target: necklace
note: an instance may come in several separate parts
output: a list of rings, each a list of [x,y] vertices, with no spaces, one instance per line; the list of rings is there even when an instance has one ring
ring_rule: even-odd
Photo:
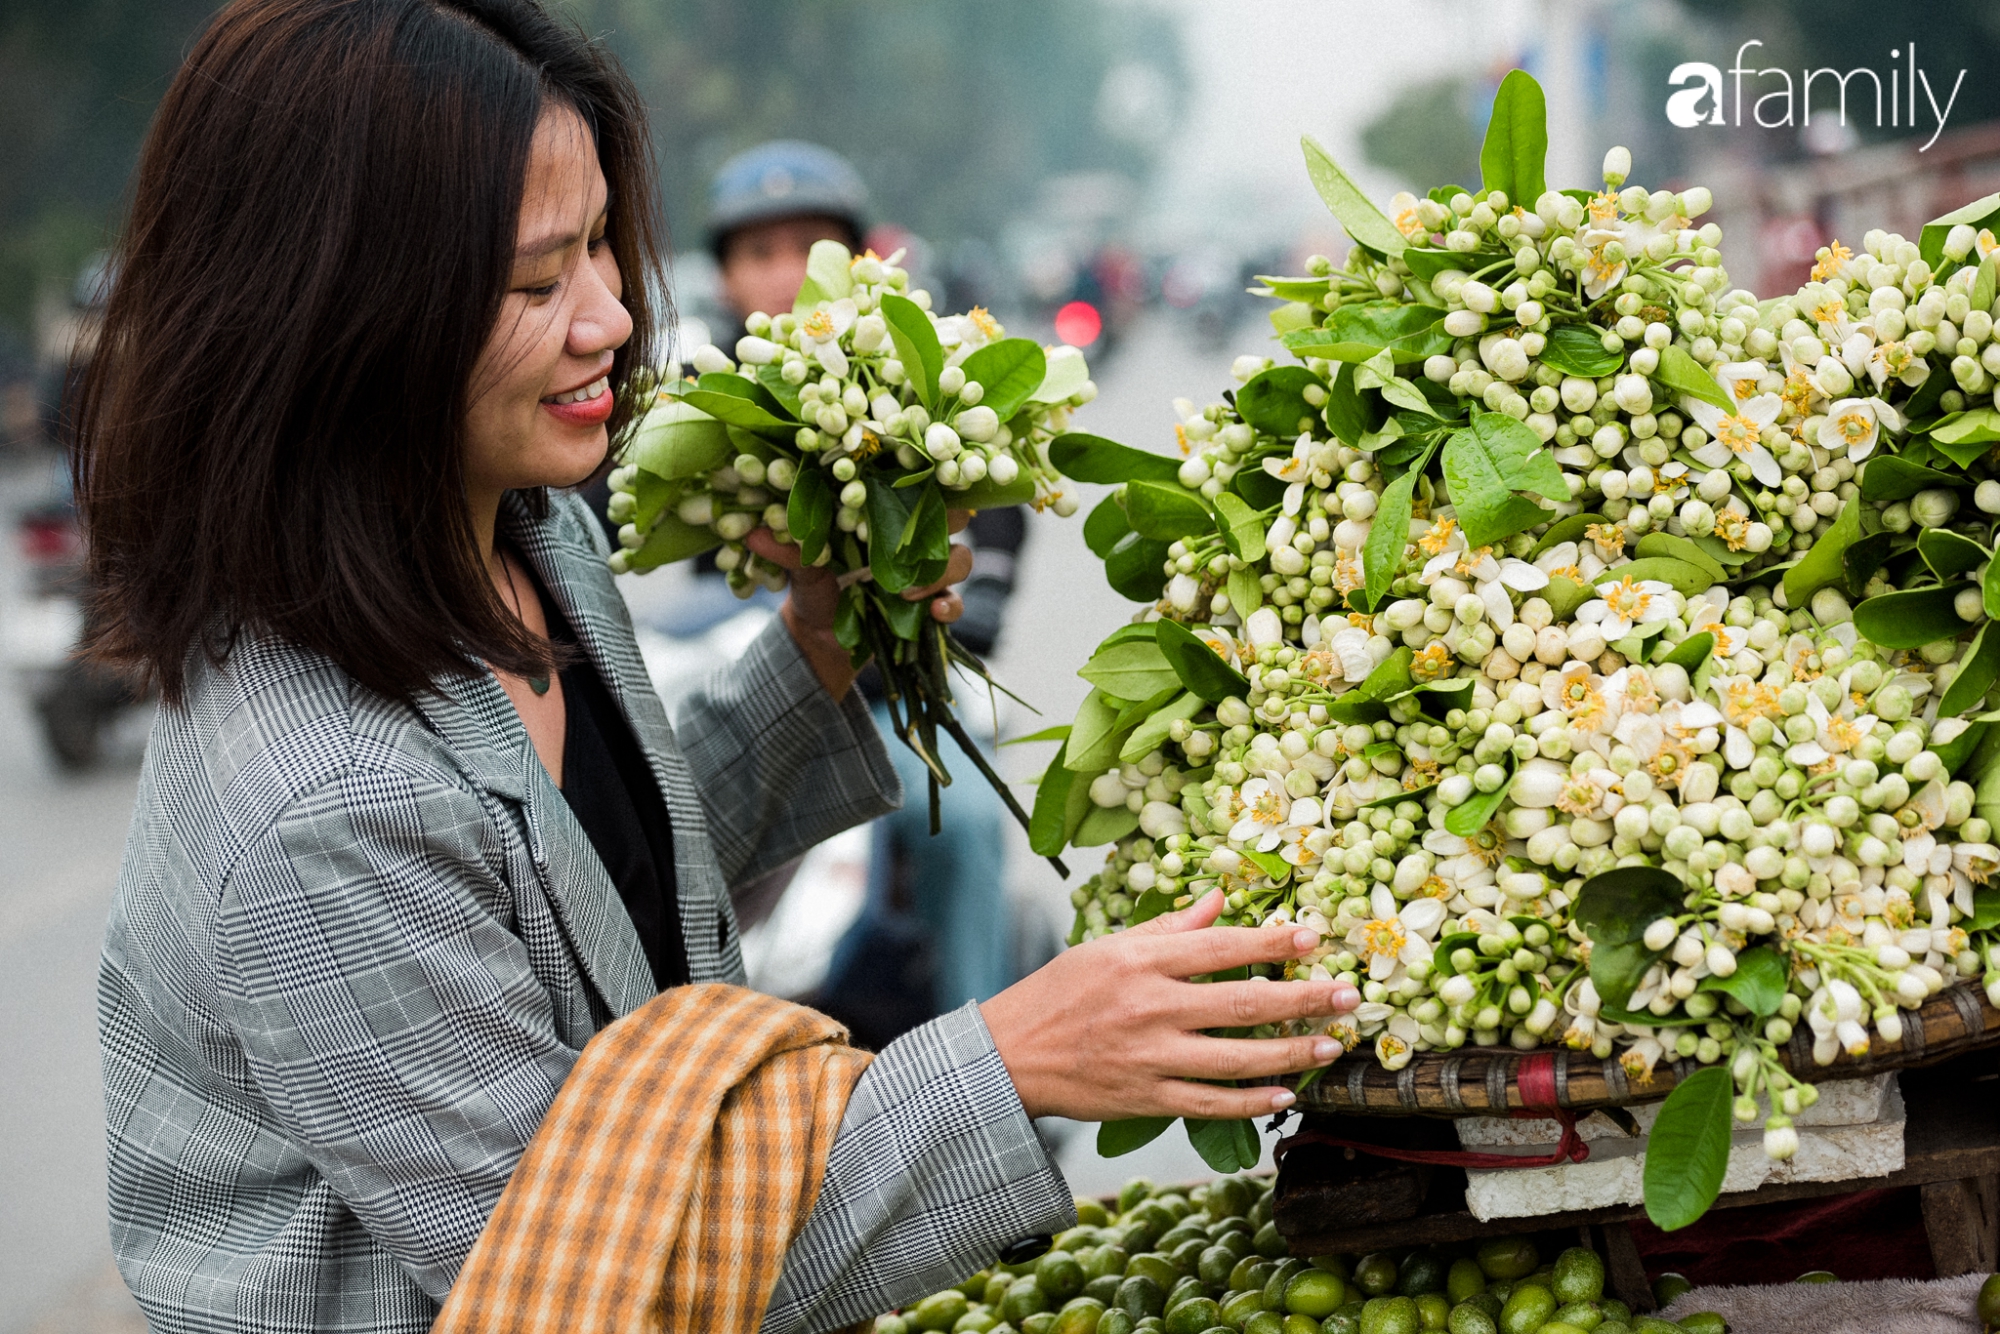
[[[525,624],[520,597],[514,583],[510,564],[502,553],[500,559],[516,617]],[[548,674],[527,676],[527,682],[532,692],[538,696],[545,696],[550,689],[551,679]]]

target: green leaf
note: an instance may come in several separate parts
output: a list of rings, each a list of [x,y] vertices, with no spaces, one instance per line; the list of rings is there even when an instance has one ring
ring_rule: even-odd
[[[1804,609],[1815,591],[1843,580],[1845,552],[1862,537],[1862,505],[1844,504],[1833,523],[1828,526],[1804,557],[1785,574],[1783,586],[1789,606]]]
[[[1961,467],[1969,467],[1986,453],[1995,442],[2000,442],[2000,412],[1990,406],[1966,410],[1943,418],[1932,427],[1929,438],[1933,446],[1945,454]]]
[[[1725,568],[1692,540],[1665,533],[1649,533],[1641,538],[1634,548],[1638,558],[1663,557],[1672,558],[1702,570],[1708,577],[1709,585],[1724,581],[1728,575]]]
[[[1734,997],[1761,1020],[1775,1014],[1787,990],[1789,968],[1778,950],[1770,946],[1758,946],[1738,953],[1736,971],[1726,978],[1712,975],[1698,983],[1697,990],[1720,992]]]
[[[1657,954],[1643,946],[1645,929],[1661,917],[1678,915],[1682,911],[1686,890],[1678,878],[1662,869],[1641,866],[1616,868],[1587,880],[1576,895],[1574,915],[1592,942],[1589,974],[1596,990],[1607,1003],[1623,1008]]]
[[[1962,223],[1976,230],[2000,225],[2000,193],[1976,200],[1925,224],[1920,234],[1919,245],[1921,255],[1933,270],[1938,270],[1944,257],[1943,248],[1952,227]]]
[[[1145,891],[1135,902],[1134,907],[1127,919],[1126,926],[1136,926],[1175,910],[1175,896],[1156,888]]]
[[[1106,495],[1090,512],[1083,525],[1083,536],[1090,551],[1101,560],[1107,557],[1117,542],[1132,531],[1123,507],[1116,495]]]
[[[892,595],[914,585],[914,562],[904,559],[899,540],[910,524],[913,512],[906,503],[904,495],[888,485],[868,485],[865,508],[869,524],[868,557],[874,581],[880,592]]]
[[[1964,657],[1959,671],[1943,694],[1939,706],[1939,717],[1956,717],[1981,701],[1996,679],[2000,679],[2000,633],[1993,632],[1994,622],[1989,620],[1980,625],[1978,634]]]
[[[1062,761],[1071,771],[1079,773],[1095,773],[1107,768],[1115,757],[1117,748],[1111,741],[1121,710],[1102,690],[1093,688],[1078,707]]]
[[[1939,640],[1954,638],[1969,627],[1957,614],[1954,605],[1957,592],[1973,586],[1963,582],[1950,585],[1884,594],[1862,602],[1854,608],[1853,619],[1860,636],[1883,648],[1914,649]]]
[[[1158,623],[1157,644],[1160,651],[1188,691],[1211,705],[1233,696],[1247,697],[1250,689],[1249,681],[1228,664],[1202,640],[1176,621],[1163,620]]]
[[[793,313],[800,316],[809,313],[822,301],[834,301],[851,295],[853,287],[851,252],[839,242],[828,239],[815,242],[809,250],[806,276],[795,298]]]
[[[1057,470],[1072,479],[1085,482],[1114,484],[1142,480],[1178,485],[1179,462],[1171,458],[1131,448],[1097,436],[1073,432],[1057,436],[1049,445],[1050,460]]]
[[[1996,265],[2000,265],[2000,260],[1990,253],[1981,262],[1969,299],[1970,309],[1990,311],[1996,294]]]
[[[1294,331],[1280,338],[1286,347],[1300,356],[1351,362],[1363,362],[1387,347],[1397,362],[1420,362],[1430,355],[1449,352],[1454,340],[1443,332],[1441,314],[1432,307],[1385,302],[1345,304],[1330,314],[1324,326]]]
[[[1541,86],[1523,70],[1514,69],[1504,77],[1497,92],[1480,156],[1481,178],[1486,189],[1505,191],[1511,203],[1531,209],[1546,189],[1544,170],[1547,149],[1546,104]]]
[[[943,352],[928,313],[906,297],[888,293],[882,297],[879,309],[888,326],[891,337],[909,383],[927,409],[936,414],[939,401],[939,380],[943,367]]]
[[[1409,542],[1408,533],[1413,503],[1413,490],[1420,473],[1413,468],[1388,484],[1381,494],[1377,512],[1363,548],[1364,595],[1366,599],[1366,610],[1373,611],[1381,605],[1402,568]]]
[[[795,420],[799,420],[802,406],[798,387],[791,384],[784,379],[781,366],[777,362],[755,367],[755,379],[781,406],[785,415]]]
[[[1262,517],[1237,495],[1224,491],[1215,498],[1216,513],[1222,524],[1222,535],[1230,553],[1249,563],[1260,562],[1265,556],[1265,529]]]
[[[1042,383],[1030,397],[1030,402],[1046,404],[1060,403],[1070,398],[1079,391],[1089,378],[1088,366],[1081,351],[1065,344],[1045,350],[1046,370]]]
[[[1156,643],[1145,640],[1126,640],[1098,650],[1077,674],[1111,696],[1128,700],[1146,699],[1179,683],[1179,679]]]
[[[1066,742],[1050,761],[1037,787],[1028,833],[1031,848],[1037,855],[1048,857],[1060,855],[1067,843],[1068,828],[1065,815],[1072,786],[1079,776],[1065,766]]]
[[[1169,1117],[1147,1117],[1100,1123],[1095,1146],[1100,1157],[1113,1158],[1133,1152],[1155,1139],[1171,1126],[1177,1118]]]
[[[1311,423],[1319,417],[1319,411],[1306,402],[1303,391],[1310,386],[1326,387],[1321,379],[1302,366],[1275,366],[1251,378],[1236,393],[1236,408],[1240,417],[1260,433],[1290,439],[1311,428]]]
[[[790,409],[758,379],[735,373],[711,372],[700,375],[695,387],[697,391],[722,393],[752,402],[780,420],[789,428],[798,425],[796,413]]]
[[[1577,325],[1558,325],[1551,329],[1546,338],[1545,348],[1539,359],[1544,364],[1567,375],[1596,379],[1617,371],[1625,362],[1622,354],[1604,350],[1602,336],[1587,326]]]
[[[1660,351],[1659,364],[1652,378],[1673,392],[1710,404],[1727,413],[1734,413],[1736,406],[1709,373],[1678,343],[1670,343]]]
[[[1115,591],[1129,600],[1137,602],[1154,602],[1161,596],[1167,581],[1164,569],[1170,544],[1162,540],[1146,538],[1136,533],[1128,533],[1116,542],[1104,560],[1106,578]]]
[[[1225,1174],[1247,1171],[1257,1166],[1261,1158],[1261,1143],[1251,1120],[1202,1121],[1190,1118],[1184,1122],[1190,1142],[1211,1170]]]
[[[1989,733],[1993,732],[1994,724],[1975,721],[1948,742],[1940,742],[1935,739],[1935,732],[1929,747],[1942,760],[1946,778],[1960,777],[1960,771],[1973,756]]]
[[[667,508],[678,500],[681,488],[677,484],[664,480],[642,468],[633,473],[632,488],[635,501],[635,509],[630,521],[640,532],[650,533],[654,525]]]
[[[1530,552],[1531,559],[1564,542],[1581,541],[1589,526],[1608,522],[1605,516],[1595,513],[1581,513],[1553,522]]]
[[[1433,282],[1440,274],[1452,270],[1469,271],[1482,266],[1481,255],[1432,248],[1425,246],[1407,245],[1401,256],[1416,277],[1427,283]],[[1504,252],[1494,252],[1489,258],[1504,258]]]
[[[818,559],[826,544],[833,520],[835,500],[825,473],[815,466],[801,467],[787,501],[787,524],[793,539],[800,547],[801,557],[808,564]]]
[[[1656,580],[1666,582],[1684,596],[1692,596],[1712,586],[1716,581],[1702,567],[1671,557],[1657,556],[1633,560],[1624,565],[1602,571],[1593,581],[1593,587],[1600,588],[1609,583],[1617,583],[1628,577],[1635,581]]]
[[[2000,924],[2000,887],[1979,888],[1975,894],[1975,907],[1971,916],[1961,924],[1968,934],[1989,931]]]
[[[698,555],[721,545],[722,539],[707,525],[697,526],[686,524],[674,514],[667,513],[660,516],[648,535],[645,543],[628,557],[631,569],[642,571]]]
[[[1549,519],[1549,512],[1515,493],[1530,492],[1552,499],[1569,499],[1559,466],[1533,431],[1504,413],[1476,413],[1469,427],[1454,433],[1444,447],[1443,464],[1445,480],[1469,545],[1487,545]]]
[[[1002,747],[1051,741],[1065,741],[1070,734],[1071,728],[1069,724],[1057,724],[1023,736],[1011,738],[999,743]]]
[[[1231,571],[1226,582],[1226,593],[1231,605],[1241,620],[1247,623],[1248,617],[1262,605],[1262,591],[1259,577],[1255,569],[1247,567],[1241,570]]]
[[[704,474],[729,462],[734,453],[724,424],[691,405],[677,400],[650,409],[622,456],[624,461],[665,480],[679,480]]]
[[[981,347],[969,355],[961,365],[968,381],[978,382],[985,392],[980,404],[995,412],[1003,422],[1014,415],[1043,383],[1047,369],[1047,358],[1039,344],[1027,338],[1004,338]]]
[[[1331,279],[1327,277],[1311,278],[1300,278],[1264,275],[1257,275],[1253,280],[1264,285],[1264,290],[1256,294],[1287,302],[1318,303],[1331,290]]]
[[[698,388],[680,393],[679,401],[722,422],[749,430],[781,431],[790,434],[796,430],[797,423],[784,420],[765,407],[747,397],[715,390]]]
[[[1367,197],[1317,141],[1308,135],[1301,140],[1309,178],[1334,217],[1354,241],[1386,256],[1401,255],[1407,244],[1402,233]]]
[[[1122,805],[1112,808],[1097,807],[1093,805],[1069,841],[1076,847],[1092,847],[1116,842],[1128,836],[1139,827],[1139,814]]]
[[[1989,618],[2000,618],[2000,562],[1996,562],[1988,568],[1982,583],[1982,599],[1985,612]]]
[[[1727,1167],[1731,1139],[1734,1086],[1728,1069],[1713,1065],[1691,1075],[1674,1089],[1663,1105],[1647,1140],[1643,1173],[1645,1209],[1652,1222],[1666,1232],[1692,1224],[1704,1214],[1719,1195]]]
[[[1926,528],[1921,531],[1917,540],[1917,551],[1939,580],[1948,580],[1968,573],[1992,558],[1992,553],[1979,543],[1963,535],[1941,528]]]
[[[1510,750],[1500,763],[1506,772],[1506,780],[1491,793],[1474,792],[1468,800],[1447,812],[1444,823],[1446,830],[1461,837],[1469,837],[1483,829],[1495,816],[1504,802],[1518,767],[1518,761]]]
[[[1119,750],[1120,763],[1137,763],[1167,741],[1173,722],[1190,720],[1202,711],[1208,702],[1189,691],[1148,716],[1130,735]]]
[[[1322,415],[1330,432],[1344,444],[1358,448],[1363,438],[1381,425],[1380,414],[1373,410],[1373,401],[1363,399],[1354,382],[1354,363],[1342,361],[1338,364],[1334,377],[1328,388],[1328,400]]]
[[[1136,481],[1126,484],[1125,509],[1129,523],[1134,531],[1145,537],[1168,541],[1210,533],[1217,527],[1213,516],[1196,493],[1173,483]]]
[[[1716,638],[1711,632],[1700,632],[1685,639],[1660,661],[1682,667],[1691,677],[1711,654]]]
[[[1869,501],[1886,502],[1908,499],[1924,489],[1962,486],[1969,480],[1960,475],[1944,472],[1917,464],[1896,456],[1879,455],[1865,461],[1859,484],[1861,497]]]

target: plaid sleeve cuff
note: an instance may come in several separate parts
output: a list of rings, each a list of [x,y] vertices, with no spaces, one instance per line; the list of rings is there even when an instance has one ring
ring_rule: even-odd
[[[864,1075],[850,1100],[813,1213],[792,1246],[762,1327],[763,1334],[796,1334],[840,1328],[937,1291],[992,1263],[1003,1248],[1025,1237],[1053,1233],[1075,1224],[1073,1199],[1051,1153],[1026,1114],[976,1004],[968,1004],[891,1043]]]

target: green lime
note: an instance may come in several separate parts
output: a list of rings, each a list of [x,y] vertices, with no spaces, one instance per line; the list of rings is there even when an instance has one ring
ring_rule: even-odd
[[[1051,1251],[1079,1253],[1096,1245],[1102,1240],[1101,1229],[1087,1225],[1079,1225],[1056,1234],[1051,1246]]]
[[[1532,1273],[1539,1264],[1539,1256],[1530,1240],[1524,1237],[1512,1236],[1488,1240],[1479,1246],[1475,1260],[1488,1279],[1518,1280]]]
[[[1393,1258],[1386,1253],[1377,1252],[1362,1257],[1355,1265],[1353,1279],[1362,1292],[1371,1297],[1381,1296],[1389,1293],[1395,1288],[1398,1278],[1398,1270]]]
[[[1108,1275],[1122,1276],[1129,1261],[1129,1256],[1122,1248],[1114,1244],[1104,1244],[1078,1254],[1087,1279]]]
[[[1345,1256],[1336,1254],[1311,1257],[1309,1263],[1315,1268],[1338,1275],[1344,1279],[1350,1279],[1352,1270]]]
[[[1204,1297],[1193,1297],[1170,1307],[1167,1313],[1165,1322],[1166,1334],[1202,1334],[1220,1322],[1220,1307],[1211,1299]]]
[[[1136,1272],[1142,1256],[1134,1259],[1133,1268],[1122,1280],[1116,1293],[1116,1305],[1137,1321],[1149,1316],[1160,1316],[1165,1309],[1166,1290],[1157,1277],[1150,1273]]]
[[[982,1301],[985,1288],[992,1275],[990,1270],[981,1270],[954,1286],[972,1302]]]
[[[1122,1281],[1122,1276],[1115,1274],[1106,1274],[1087,1279],[1082,1295],[1093,1298],[1108,1307],[1114,1304],[1118,1288]]]
[[[1209,1239],[1206,1230],[1197,1223],[1190,1221],[1176,1224],[1160,1237],[1155,1248],[1164,1253],[1172,1253],[1176,1248],[1191,1240],[1200,1240],[1205,1246]]]
[[[877,1317],[873,1328],[874,1334],[908,1334],[910,1327],[906,1319],[899,1315],[890,1314]]]
[[[1626,1304],[1616,1299],[1605,1299],[1598,1303],[1607,1323],[1614,1321],[1630,1325],[1634,1314]]]
[[[1155,1197],[1155,1202],[1168,1211],[1171,1217],[1177,1222],[1184,1218],[1193,1210],[1193,1206],[1186,1196],[1176,1191],[1165,1191]]]
[[[1231,1220],[1229,1225],[1210,1233],[1211,1244],[1229,1250],[1234,1258],[1239,1259],[1254,1252],[1253,1235],[1239,1220]]]
[[[1483,1292],[1487,1286],[1486,1277],[1476,1261],[1468,1257],[1460,1257],[1452,1262],[1447,1272],[1445,1293],[1454,1305],[1461,1303],[1476,1293]]]
[[[1294,1275],[1283,1290],[1283,1306],[1286,1311],[1322,1319],[1331,1314],[1348,1300],[1346,1283],[1336,1275],[1309,1268]]]
[[[1469,1297],[1465,1303],[1475,1307],[1485,1313],[1488,1317],[1497,1322],[1500,1313],[1504,1306],[1504,1299],[1491,1288]]]
[[[1283,1334],[1320,1334],[1322,1327],[1322,1321],[1309,1316],[1292,1313],[1283,1316],[1279,1328]],[[1275,1312],[1265,1312],[1264,1315],[1275,1315]]]
[[[1427,1293],[1441,1293],[1445,1290],[1448,1267],[1443,1259],[1429,1249],[1420,1249],[1407,1255],[1399,1267],[1396,1291],[1400,1294],[1413,1297]]]
[[[1549,1289],[1533,1285],[1521,1285],[1510,1295],[1501,1312],[1498,1323],[1501,1334],[1534,1334],[1551,1316],[1557,1305],[1553,1294]]]
[[[1206,1290],[1197,1278],[1188,1275],[1178,1280],[1168,1292],[1166,1303],[1166,1311],[1169,1315],[1179,1305],[1188,1300],[1207,1297]]]
[[[982,1307],[977,1309],[970,1310],[956,1321],[951,1328],[953,1334],[986,1334],[1001,1323],[997,1315],[989,1308]]]
[[[1125,1277],[1142,1276],[1149,1278],[1159,1286],[1163,1293],[1182,1277],[1169,1258],[1157,1252],[1150,1251],[1133,1256],[1125,1269]]]
[[[1250,1317],[1264,1310],[1261,1291],[1254,1289],[1231,1290],[1221,1301],[1221,1316],[1224,1323],[1239,1327],[1246,1323]]]
[[[1129,1213],[1150,1197],[1154,1189],[1152,1181],[1142,1177],[1129,1179],[1121,1188],[1117,1198],[1117,1207],[1120,1214]]]
[[[1798,1283],[1834,1283],[1839,1282],[1838,1276],[1831,1271],[1823,1270],[1816,1270],[1801,1274],[1794,1281]]]
[[[1727,1321],[1717,1312],[1697,1312],[1683,1317],[1677,1322],[1680,1328],[1688,1334],[1727,1334],[1728,1330]]]
[[[1288,1253],[1288,1245],[1272,1222],[1265,1222],[1254,1235],[1253,1248],[1260,1255],[1266,1258],[1277,1259],[1283,1258]]]
[[[1590,1301],[1579,1301],[1566,1304],[1558,1309],[1551,1317],[1552,1321],[1563,1322],[1574,1326],[1589,1334],[1605,1321],[1605,1314],[1597,1303]]]
[[[1600,1325],[1594,1334],[1633,1334],[1632,1326],[1627,1322],[1607,1320],[1604,1324]]]
[[[1555,1295],[1561,1303],[1592,1302],[1602,1297],[1606,1270],[1602,1260],[1594,1251],[1574,1246],[1562,1252],[1555,1261],[1552,1286]]]
[[[1102,1303],[1090,1298],[1080,1297],[1071,1300],[1059,1311],[1053,1329],[1053,1334],[1096,1334],[1105,1307]]]
[[[1077,1198],[1074,1202],[1079,1224],[1101,1227],[1110,1221],[1109,1212],[1103,1204],[1095,1199]]]
[[[1242,1258],[1233,1266],[1228,1279],[1228,1285],[1231,1290],[1261,1290],[1268,1279],[1270,1271],[1276,1268],[1276,1264],[1254,1253]]]
[[[927,1297],[920,1301],[909,1316],[909,1323],[914,1329],[924,1331],[948,1331],[970,1308],[965,1294],[955,1290],[948,1290]]]
[[[1020,1325],[1021,1334],[1052,1334],[1057,1317],[1053,1312],[1042,1312],[1027,1317]]]
[[[1252,1202],[1251,1188],[1240,1178],[1231,1176],[1218,1179],[1209,1185],[1204,1208],[1211,1219],[1219,1219],[1247,1214]]]
[[[1979,1319],[1989,1333],[2000,1326],[2000,1274],[1995,1274],[1984,1281],[1978,1295],[1976,1311]]]
[[[1163,1334],[1165,1328],[1163,1318],[1159,1316],[1151,1316],[1140,1320],[1135,1325],[1134,1334]]]
[[[1462,1302],[1452,1308],[1447,1321],[1447,1334],[1497,1334],[1497,1325],[1492,1316],[1477,1305],[1470,1302]]]
[[[1587,1332],[1574,1325],[1561,1321],[1551,1320],[1540,1327],[1539,1334],[1587,1334]]]
[[[1201,1255],[1208,1249],[1209,1243],[1205,1235],[1199,1235],[1180,1243],[1166,1252],[1172,1261],[1183,1275],[1191,1275],[1196,1274]]]
[[[1266,1190],[1261,1192],[1246,1217],[1253,1230],[1272,1220],[1274,1213],[1274,1191]]]
[[[1510,1280],[1497,1280],[1490,1283],[1484,1295],[1492,1297],[1496,1302],[1503,1304],[1511,1294],[1516,1285]],[[1497,1320],[1497,1308],[1492,1313]]]
[[[1292,1278],[1310,1267],[1304,1262],[1294,1258],[1281,1261],[1272,1270],[1267,1278],[1263,1291],[1263,1299],[1266,1310],[1284,1311],[1284,1293]]]
[[[1649,1316],[1640,1316],[1633,1324],[1634,1334],[1674,1334],[1678,1331],[1682,1331],[1682,1326],[1675,1323]]]
[[[1051,1301],[1059,1305],[1080,1294],[1086,1280],[1084,1269],[1075,1256],[1066,1252],[1052,1251],[1042,1256],[1037,1265],[1035,1278]]]
[[[1415,1301],[1407,1296],[1377,1297],[1369,1301],[1363,1310],[1360,1326],[1360,1334],[1420,1334],[1420,1321]]]
[[[1206,1287],[1219,1290],[1229,1287],[1229,1280],[1237,1262],[1237,1256],[1227,1247],[1212,1245],[1200,1253],[1195,1272]]]
[[[1679,1297],[1692,1289],[1693,1284],[1681,1274],[1671,1272],[1663,1274],[1652,1282],[1651,1286],[1656,1306],[1663,1309]]]
[[[1365,1310],[1365,1303],[1360,1301],[1351,1301],[1329,1316],[1322,1323],[1323,1334],[1359,1334],[1361,1318]]]
[[[1421,1329],[1428,1334],[1446,1334],[1451,1304],[1445,1294],[1432,1292],[1418,1295],[1415,1299],[1419,1316]]]
[[[1030,1315],[1051,1310],[1053,1306],[1048,1294],[1034,1277],[1030,1276],[1017,1279],[1008,1289],[998,1308],[1002,1318],[1019,1325]]]
[[[1001,1272],[993,1273],[986,1281],[980,1299],[984,1305],[997,1307],[1014,1281],[1014,1276]]]
[[[1240,1327],[1242,1334],[1284,1334],[1286,1317],[1276,1312],[1260,1310],[1246,1318]]]
[[[1135,1323],[1130,1315],[1118,1308],[1112,1307],[1106,1310],[1100,1319],[1097,1328],[1097,1334],[1133,1334]]]

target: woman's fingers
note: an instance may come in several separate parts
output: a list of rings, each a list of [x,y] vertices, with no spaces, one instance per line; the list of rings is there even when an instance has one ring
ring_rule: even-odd
[[[975,511],[963,509],[948,509],[948,531],[954,535],[966,528]]]
[[[1277,1086],[1262,1086],[1240,1089],[1179,1081],[1168,1081],[1158,1086],[1155,1097],[1156,1109],[1147,1115],[1181,1116],[1204,1120],[1248,1119],[1275,1113],[1293,1105],[1297,1096],[1289,1089]]]
[[[1223,910],[1226,898],[1220,889],[1215,889],[1181,910],[1162,914],[1124,932],[1129,937],[1174,934],[1210,927]]]
[[[959,544],[952,544],[946,572],[943,578],[925,587],[905,589],[901,595],[905,600],[916,601],[935,594],[963,581],[972,572],[973,554],[970,548]]]
[[[1148,965],[1178,978],[1229,970],[1250,964],[1283,962],[1297,957],[1319,945],[1319,935],[1310,929],[1286,924],[1260,928],[1227,927],[1191,930],[1144,942],[1145,958]]]
[[[744,539],[745,545],[761,558],[789,570],[799,570],[802,565],[800,549],[793,543],[782,541],[767,527],[760,527],[751,531]]]
[[[1163,1078],[1199,1080],[1236,1080],[1257,1079],[1323,1067],[1342,1055],[1342,1044],[1327,1035],[1264,1039],[1252,1038],[1234,1039],[1191,1035],[1164,1043],[1158,1055]]]
[[[1241,1028],[1344,1013],[1359,1003],[1359,992],[1349,985],[1329,980],[1304,980],[1292,982],[1250,981],[1203,984],[1178,988],[1176,996],[1180,1003],[1177,1021],[1186,1029]]]

